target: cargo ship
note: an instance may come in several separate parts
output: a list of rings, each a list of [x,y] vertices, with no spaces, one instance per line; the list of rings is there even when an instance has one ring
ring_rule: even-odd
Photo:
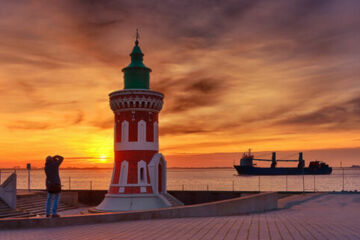
[[[332,168],[327,164],[323,162],[317,161],[311,161],[308,167],[305,167],[305,161],[303,158],[303,154],[301,151],[299,154],[299,158],[295,160],[284,160],[276,159],[276,152],[272,153],[272,159],[256,159],[249,149],[249,153],[244,153],[240,161],[240,165],[234,165],[234,167],[237,171],[239,175],[306,175],[331,174]],[[277,162],[298,162],[298,167],[276,167]],[[267,168],[265,167],[256,167],[256,164],[252,163],[255,161],[266,161],[271,162],[271,166]]]

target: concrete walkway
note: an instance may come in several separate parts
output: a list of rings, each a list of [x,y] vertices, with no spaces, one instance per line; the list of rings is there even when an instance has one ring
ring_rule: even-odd
[[[179,239],[284,239],[301,239],[305,240],[312,239],[316,239],[320,240],[327,239],[360,239],[360,194],[326,194],[315,198],[311,198],[307,201],[299,201],[299,204],[291,206],[291,208],[264,213],[240,216],[172,219],[136,221],[76,226],[56,228],[0,231],[0,240],[15,239],[50,239],[54,240],[69,239]]]

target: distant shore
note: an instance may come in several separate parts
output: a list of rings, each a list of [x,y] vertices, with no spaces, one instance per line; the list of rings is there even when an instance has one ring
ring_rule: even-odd
[[[187,169],[233,169],[232,165],[231,167],[169,167],[166,169],[180,169],[178,170]],[[67,167],[63,167],[65,168],[61,168],[61,170],[111,170],[114,168],[110,167],[103,168],[91,167],[85,168]],[[337,167],[333,167],[333,169],[360,169],[360,166],[354,165],[356,166]],[[0,170],[10,171],[13,170],[28,170],[25,168],[0,168]],[[42,170],[45,168],[32,167],[31,171],[32,170]]]
[[[234,167],[169,167],[166,169],[231,169]],[[61,170],[110,170],[114,169],[112,167],[106,168],[100,168],[94,167],[84,168],[68,167],[64,167],[66,168],[61,168]],[[28,170],[25,168],[0,168],[0,170]],[[43,168],[34,167],[30,170],[41,170],[45,168]]]

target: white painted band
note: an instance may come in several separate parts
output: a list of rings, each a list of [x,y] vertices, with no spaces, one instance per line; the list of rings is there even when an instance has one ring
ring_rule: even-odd
[[[124,197],[151,197],[158,196],[161,194],[147,193],[140,193],[124,194],[120,193],[116,194],[111,194],[109,193],[104,196],[106,197],[112,197],[114,198],[121,197],[119,198]]]
[[[150,184],[110,184],[110,187],[142,187],[151,186]]]
[[[157,151],[159,150],[159,146],[158,142],[118,142],[116,143],[115,144],[115,151],[134,150],[150,150]]]

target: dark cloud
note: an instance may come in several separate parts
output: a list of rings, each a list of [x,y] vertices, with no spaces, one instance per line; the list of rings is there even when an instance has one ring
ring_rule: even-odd
[[[221,79],[209,78],[200,78],[201,74],[195,73],[191,73],[180,79],[172,79],[166,78],[161,80],[154,85],[154,89],[163,93],[166,95],[171,95],[171,100],[170,98],[165,100],[167,104],[164,107],[164,114],[169,113],[179,112],[183,112],[191,109],[195,110],[200,107],[209,106],[216,104],[228,85],[228,83],[224,83]]]
[[[119,40],[122,40],[124,32],[127,34],[127,38],[134,35],[135,28],[140,27],[140,32],[144,31],[146,35],[156,39],[154,43],[157,41],[162,42],[162,38],[172,42],[172,47],[177,49],[182,48],[187,51],[198,49],[208,49],[215,45],[221,41],[221,36],[234,29],[239,21],[245,16],[248,11],[256,6],[259,1],[237,1],[233,0],[223,1],[166,1],[154,1],[138,3],[130,0],[118,1],[109,0],[101,1],[83,1],[69,0],[61,4],[66,13],[65,16],[71,20],[70,28],[73,32],[71,36],[68,40],[78,48],[83,50],[104,63],[114,66],[124,60],[123,56],[118,54],[113,50],[118,48]],[[177,58],[188,53],[184,52],[173,57]],[[115,36],[117,40],[113,39]]]
[[[247,13],[246,18],[236,23],[237,27],[230,36],[234,39],[235,52],[250,57],[265,57],[267,64],[277,64],[287,62],[296,62],[300,60],[305,60],[310,64],[322,64],[320,61],[328,62],[340,57],[347,58],[355,52],[359,53],[360,49],[355,42],[360,40],[360,31],[355,26],[360,24],[360,19],[356,17],[357,13],[360,9],[360,4],[355,1],[350,1],[346,3],[339,1],[308,1],[298,0],[296,1],[262,1],[254,8]]]
[[[335,128],[340,129],[345,128],[349,129],[360,128],[360,96],[351,100],[344,102],[324,107],[316,111],[306,114],[301,114],[294,116],[288,118],[279,122],[279,124],[300,125],[305,125],[314,126],[325,125],[326,128]]]
[[[315,112],[308,114],[301,115],[293,117],[284,121],[283,122],[283,123],[294,124],[306,124],[313,125],[322,124],[335,123],[333,122],[341,123],[345,122],[347,118],[347,110],[344,108],[340,106],[329,106],[331,107],[326,107],[319,110]]]
[[[160,123],[159,127],[160,129],[159,131],[161,136],[172,135],[176,136],[180,135],[189,134],[209,134],[224,133],[229,134],[229,130],[233,134],[239,134],[244,133],[246,134],[257,129],[258,128],[258,124],[262,124],[262,126],[266,126],[266,122],[271,122],[267,125],[271,125],[273,121],[277,119],[281,116],[288,112],[286,109],[276,109],[272,111],[268,111],[264,110],[261,114],[250,113],[245,116],[238,114],[234,112],[226,113],[220,111],[200,117],[197,116],[193,117],[189,117],[184,121],[180,123],[176,121],[169,123]]]
[[[220,1],[217,0],[213,1],[204,0],[202,1],[180,1],[176,2],[172,1],[161,2],[161,4],[153,4],[153,2],[148,2],[145,6],[145,10],[151,10],[155,14],[161,16],[159,20],[170,23],[165,28],[168,38],[180,45],[184,43],[191,49],[203,49],[210,48],[221,41],[220,36],[232,30],[244,16],[251,9],[255,8],[259,1],[234,1],[236,0]]]
[[[175,135],[203,133],[211,131],[212,129],[207,128],[204,124],[171,124],[165,125],[165,126],[160,124],[159,128],[159,132],[161,136],[171,135]]]
[[[258,137],[260,138],[241,140],[237,140],[236,143],[235,143],[231,141],[217,141],[215,140],[210,142],[192,143],[179,144],[175,146],[171,147],[162,148],[162,151],[175,150],[180,150],[190,148],[197,148],[195,149],[202,148],[209,148],[208,151],[211,151],[211,147],[215,147],[222,146],[226,147],[227,146],[237,145],[246,144],[251,144],[267,142],[271,142],[275,141],[284,140],[281,138],[264,138]]]
[[[66,12],[65,17],[71,19],[69,26],[69,31],[73,34],[65,38],[65,40],[79,50],[112,67],[121,67],[120,63],[125,59],[125,56],[118,54],[116,50],[118,48],[119,44],[118,40],[113,38],[119,32],[118,29],[126,29],[126,26],[133,13],[126,2],[127,1],[114,1],[110,0],[100,1],[77,1],[70,0],[62,2],[62,6]]]
[[[204,79],[199,79],[194,81],[193,83],[191,80],[189,84],[184,86],[184,90],[187,91],[192,91],[196,93],[203,94],[211,94],[217,90],[220,90],[221,84],[219,79],[203,78]]]
[[[355,15],[360,9],[360,5],[354,0],[349,2],[320,0],[316,1],[306,0],[288,1],[284,0],[275,2],[262,0],[251,1],[247,0],[232,0],[222,1],[216,0],[186,1],[156,1],[140,2],[127,0],[119,1],[112,0],[92,1],[65,0],[51,5],[44,1],[40,4],[32,4],[30,10],[38,10],[39,15],[35,19],[37,26],[36,33],[29,31],[18,31],[13,35],[20,39],[35,40],[34,48],[43,55],[47,55],[48,59],[44,59],[44,65],[57,66],[60,61],[50,61],[58,57],[54,52],[48,53],[40,47],[45,40],[59,41],[53,43],[71,43],[75,48],[84,50],[88,54],[109,65],[117,66],[125,57],[115,51],[123,41],[124,34],[133,36],[136,27],[142,28],[145,34],[162,43],[166,38],[171,44],[167,43],[165,47],[189,50],[199,49],[228,48],[243,45],[250,40],[258,44],[258,51],[265,53],[269,57],[280,60],[310,56],[322,58],[329,55],[350,53],[349,51],[359,51],[358,47],[352,48],[360,36],[360,31],[356,27],[360,21]],[[50,28],[54,25],[62,31],[57,34]],[[224,45],[224,37],[231,40],[230,45]],[[16,4],[7,4],[12,10],[16,10]],[[41,24],[44,18],[48,20],[48,24]],[[50,39],[46,39],[46,31],[49,31]],[[174,58],[188,54],[183,52]],[[44,7],[46,11],[39,10]],[[28,45],[27,50],[32,50]]]
[[[351,108],[354,115],[360,118],[360,97],[356,97],[358,98],[355,98],[347,102],[346,105],[347,105]]]
[[[51,40],[55,44],[68,44],[96,59],[113,67],[121,67],[122,62],[127,61],[127,56],[119,54],[118,50],[122,43],[128,43],[129,36],[134,36],[135,28],[140,27],[147,37],[144,41],[153,45],[157,42],[162,49],[157,48],[156,51],[171,51],[178,52],[166,61],[182,60],[192,54],[192,50],[202,50],[227,49],[232,50],[232,54],[243,54],[251,56],[267,57],[273,63],[311,57],[317,59],[349,54],[360,51],[356,43],[360,38],[360,31],[357,27],[360,23],[360,19],[355,15],[360,9],[360,5],[355,0],[344,3],[334,0],[328,1],[322,0],[316,1],[302,0],[288,1],[284,0],[275,2],[262,0],[252,1],[247,0],[237,1],[233,0],[221,1],[214,0],[188,1],[152,1],[140,3],[128,0],[118,1],[111,0],[97,1],[87,1],[67,0],[56,4],[33,4],[32,10],[42,7],[47,8],[47,13],[39,11],[40,16],[35,19],[37,23],[52,14],[57,17],[48,18],[49,24],[37,24],[37,35],[29,31],[16,31],[17,39],[31,39],[33,44],[17,43],[32,56],[37,56],[37,59],[14,56],[5,57],[12,62],[22,62],[39,66],[53,68],[66,66],[69,59],[65,59],[55,51],[46,50],[50,44],[44,47],[44,42]],[[47,39],[46,33],[53,24],[62,31],[57,34],[53,31],[49,33],[51,39]],[[257,47],[249,52],[249,43],[254,43]],[[7,41],[8,45],[14,41]]]

